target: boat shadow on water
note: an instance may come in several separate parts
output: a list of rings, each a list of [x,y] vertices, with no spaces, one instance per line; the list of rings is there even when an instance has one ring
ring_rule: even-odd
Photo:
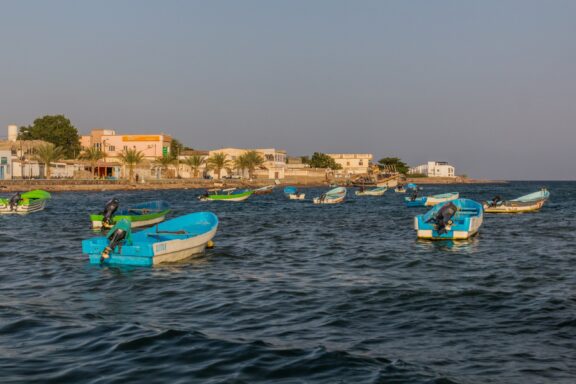
[[[432,251],[447,252],[454,252],[468,254],[476,253],[478,250],[480,241],[479,240],[480,234],[479,234],[469,239],[461,240],[436,240],[432,241],[425,239],[417,239],[415,241],[417,249],[428,252]]]

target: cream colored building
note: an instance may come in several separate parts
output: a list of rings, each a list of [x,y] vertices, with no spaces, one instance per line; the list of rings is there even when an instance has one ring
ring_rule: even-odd
[[[446,162],[428,161],[427,163],[414,167],[410,168],[409,174],[420,174],[425,175],[428,177],[455,177],[455,167],[451,165]]]
[[[155,134],[144,134],[118,135],[115,130],[105,129],[93,129],[89,135],[81,136],[80,143],[83,148],[89,148],[93,147],[101,150],[106,153],[107,161],[116,161],[118,157],[124,149],[135,149],[142,152],[145,159],[152,160],[169,154],[172,137],[163,133]]]
[[[262,156],[265,161],[261,169],[257,169],[254,173],[256,178],[278,179],[285,179],[286,162],[287,158],[286,151],[270,148],[268,149],[253,149]],[[216,153],[223,153],[227,155],[227,159],[231,160],[232,164],[240,156],[251,150],[250,149],[230,148],[223,148],[209,151],[209,157]],[[244,177],[248,176],[245,174],[241,174],[241,170],[236,169],[232,166],[231,173],[226,170],[222,170],[221,177],[229,177],[233,175]],[[208,171],[208,174],[213,177],[216,177],[214,171]]]
[[[341,170],[336,171],[337,173],[347,175],[363,174],[368,173],[369,168],[373,158],[373,154],[326,154],[334,159],[336,163],[342,166]]]

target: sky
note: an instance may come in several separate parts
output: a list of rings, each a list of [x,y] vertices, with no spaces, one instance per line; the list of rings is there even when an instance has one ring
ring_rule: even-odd
[[[447,161],[456,166],[456,173],[478,178],[534,180],[576,180],[576,0],[410,0],[342,1],[338,0],[148,1],[140,0],[60,1],[0,1],[0,139],[10,123],[23,126],[44,115],[63,114],[84,134],[95,128],[109,128],[121,133],[168,133],[194,149],[213,149],[221,147],[279,148],[297,157],[317,151],[327,153],[373,153],[376,159],[387,156],[399,157],[412,166],[431,160]]]

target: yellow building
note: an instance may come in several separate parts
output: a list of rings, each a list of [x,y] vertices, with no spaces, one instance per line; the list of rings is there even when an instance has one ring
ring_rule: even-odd
[[[135,149],[142,152],[145,159],[152,160],[168,155],[170,150],[170,145],[172,140],[171,136],[162,133],[156,134],[117,135],[114,130],[106,129],[93,129],[89,135],[82,136],[80,141],[83,148],[89,148],[93,147],[105,151],[107,159],[109,158],[113,161],[121,154],[124,149]]]
[[[336,161],[336,163],[342,166],[342,170],[339,170],[338,173],[346,175],[364,174],[368,172],[373,158],[373,154],[326,154]]]

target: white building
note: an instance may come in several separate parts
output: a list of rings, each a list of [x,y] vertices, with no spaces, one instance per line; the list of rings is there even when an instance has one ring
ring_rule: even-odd
[[[0,146],[0,180],[7,180],[12,179],[12,163],[11,159],[12,155],[10,149],[2,149]]]
[[[455,177],[455,167],[451,165],[446,162],[428,161],[429,163],[410,168],[409,174],[422,174],[428,177]]]
[[[372,154],[326,154],[336,161],[336,163],[342,166],[342,170],[336,171],[346,175],[363,174],[368,173],[373,156]]]
[[[272,148],[266,149],[254,149],[265,160],[261,169],[255,170],[254,175],[256,178],[279,179],[285,179],[286,162],[287,158],[286,151]],[[221,172],[221,177],[229,176],[234,174],[238,175],[241,171],[234,168],[233,164],[236,159],[250,150],[249,149],[231,148],[224,148],[220,149],[209,151],[209,155],[207,159],[211,156],[217,153],[224,153],[228,159],[232,162],[231,170],[223,169]],[[216,176],[214,171],[207,172],[213,177]]]

